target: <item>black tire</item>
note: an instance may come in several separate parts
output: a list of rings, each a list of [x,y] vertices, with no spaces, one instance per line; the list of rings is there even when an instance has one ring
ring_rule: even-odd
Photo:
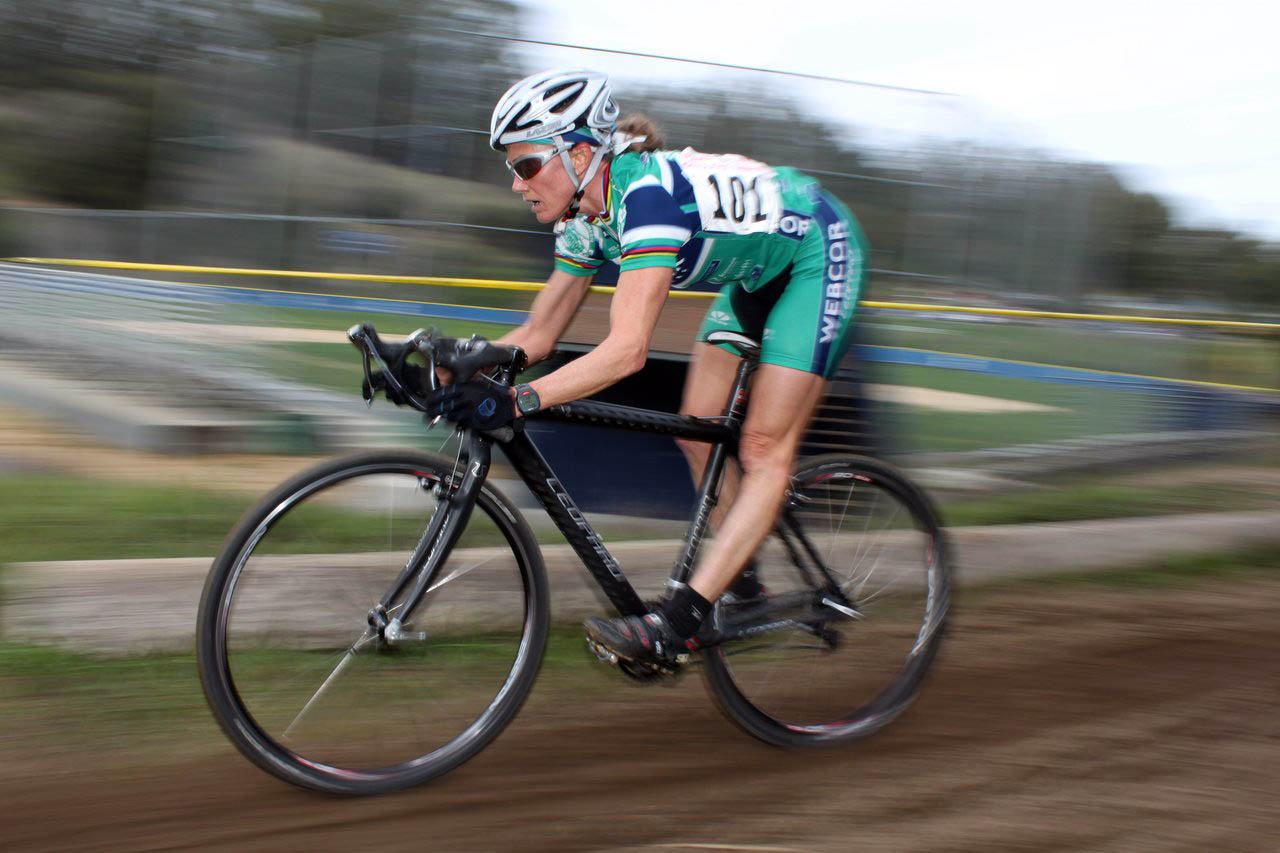
[[[800,461],[788,498],[800,523],[841,583],[854,608],[856,619],[831,609],[829,619],[817,627],[833,632],[835,644],[820,639],[813,630],[781,630],[705,650],[704,677],[714,700],[729,719],[760,740],[783,747],[823,746],[864,737],[882,728],[903,712],[916,695],[942,641],[951,599],[951,572],[947,542],[938,515],[925,494],[891,466],[869,458],[834,453]],[[796,576],[791,589],[808,589],[775,531],[756,559],[769,594],[785,592],[789,575]],[[888,592],[896,577],[872,579],[887,556],[902,554],[900,571],[917,575]],[[842,532],[850,510],[865,514],[866,523],[853,532]],[[879,510],[893,509],[892,517]]]
[[[427,636],[393,645],[356,637],[367,628],[367,612],[391,584],[440,501],[434,487],[454,470],[454,460],[426,453],[391,451],[348,456],[310,469],[281,486],[242,518],[228,537],[207,578],[198,612],[197,653],[200,677],[208,703],[222,730],[242,754],[262,769],[292,784],[325,792],[352,795],[376,794],[418,784],[454,769],[487,746],[513,718],[533,685],[546,646],[549,624],[548,588],[541,553],[526,522],[502,495],[485,484],[460,540],[414,619]]]

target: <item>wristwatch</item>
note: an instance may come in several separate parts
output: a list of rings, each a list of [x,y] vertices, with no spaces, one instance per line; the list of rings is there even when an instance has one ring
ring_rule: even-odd
[[[515,395],[516,407],[522,415],[528,415],[537,412],[541,407],[541,401],[536,391],[528,384],[515,385]]]

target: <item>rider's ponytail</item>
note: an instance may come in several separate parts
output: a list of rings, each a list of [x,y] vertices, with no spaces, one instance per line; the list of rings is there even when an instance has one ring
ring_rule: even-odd
[[[646,137],[643,141],[633,143],[625,150],[643,152],[655,151],[664,147],[665,143],[664,135],[654,120],[642,113],[633,113],[624,117],[618,122],[617,129],[627,134]]]

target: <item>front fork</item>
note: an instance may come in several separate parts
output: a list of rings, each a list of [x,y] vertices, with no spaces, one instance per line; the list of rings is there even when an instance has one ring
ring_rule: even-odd
[[[465,445],[459,455],[459,464],[451,476],[436,483],[435,488],[440,504],[397,579],[368,614],[368,624],[380,639],[390,643],[412,639],[426,639],[424,632],[405,632],[404,625],[409,624],[468,523],[491,463],[491,439],[469,429],[464,434]],[[458,468],[463,472],[459,481]]]

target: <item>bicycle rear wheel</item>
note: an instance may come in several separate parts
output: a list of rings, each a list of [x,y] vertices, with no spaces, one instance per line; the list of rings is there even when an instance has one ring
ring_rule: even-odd
[[[347,457],[312,469],[279,488],[239,522],[210,571],[200,606],[197,631],[200,677],[213,714],[236,747],[258,766],[293,784],[334,793],[371,794],[410,786],[447,772],[481,751],[511,720],[530,689],[545,648],[549,617],[547,585],[540,552],[525,522],[500,494],[484,485],[468,523],[401,638],[391,642],[370,627],[369,612],[392,587],[435,514],[450,505],[439,496],[453,471],[454,460],[422,453],[386,452]],[[397,599],[388,602],[388,618],[399,616]]]
[[[808,548],[832,573],[848,603],[837,607],[815,600],[814,614],[750,638],[722,644],[705,651],[705,679],[722,712],[750,734],[779,746],[816,746],[867,736],[890,722],[909,706],[940,646],[950,601],[951,577],[946,541],[936,514],[925,495],[889,465],[865,457],[830,455],[804,460],[797,469],[787,503],[794,526],[783,539],[775,530],[756,557],[770,595],[815,588],[807,578],[816,574]],[[808,569],[796,567],[797,557]]]

